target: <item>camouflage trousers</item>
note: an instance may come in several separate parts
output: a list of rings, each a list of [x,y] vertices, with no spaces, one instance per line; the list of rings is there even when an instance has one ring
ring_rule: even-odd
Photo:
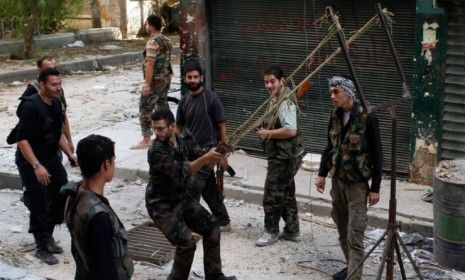
[[[169,84],[159,89],[152,89],[151,95],[147,96],[141,95],[139,102],[139,116],[141,128],[142,136],[147,138],[152,136],[153,133],[151,127],[151,121],[150,117],[152,112],[162,108],[168,108],[167,97],[167,93],[170,86]]]
[[[148,211],[150,216],[153,220],[155,225],[164,235],[170,243],[176,246],[176,250],[173,265],[169,279],[177,279],[181,280],[188,279],[195,252],[197,239],[191,234],[194,232],[202,236],[204,256],[204,271],[207,278],[221,273],[220,240],[221,238],[219,225],[214,217],[195,200],[189,196],[174,204],[158,202],[147,206]]]
[[[200,201],[200,196],[204,199],[208,206],[220,225],[223,226],[227,225],[231,222],[226,208],[224,204],[224,196],[222,192],[220,192],[219,188],[216,182],[216,178],[213,169],[209,167],[205,166],[198,171],[196,173],[189,177],[187,184],[187,191],[195,200]]]
[[[332,217],[337,227],[339,235],[339,242],[348,265],[348,269],[349,273],[353,270],[362,259],[364,254],[364,247],[363,242],[364,232],[367,226],[367,219],[366,214],[367,210],[368,182],[347,183],[336,178],[332,178],[332,187],[330,194],[332,198]],[[361,279],[363,267],[361,266],[351,279]]]
[[[264,222],[266,231],[270,233],[279,233],[279,223],[281,217],[285,223],[284,231],[288,233],[295,233],[299,232],[299,222],[297,205],[295,193],[295,183],[294,178],[299,168],[302,157],[297,157],[299,158],[285,160],[273,158],[268,160],[267,174],[264,189],[263,204],[265,216]]]

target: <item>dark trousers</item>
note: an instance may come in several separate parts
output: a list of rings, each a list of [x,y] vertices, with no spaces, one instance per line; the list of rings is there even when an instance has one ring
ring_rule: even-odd
[[[64,207],[64,200],[60,193],[61,186],[67,183],[67,174],[58,156],[52,158],[41,163],[47,170],[51,176],[49,185],[44,186],[39,183],[32,167],[23,157],[17,155],[16,162],[24,189],[24,203],[30,212],[29,232],[35,234],[41,234],[45,233],[52,234],[55,225],[63,223]]]
[[[188,279],[196,248],[196,240],[191,233],[193,232],[202,235],[204,256],[204,269],[207,280],[209,276],[221,274],[220,239],[220,228],[214,217],[195,200],[191,196],[187,196],[176,204],[164,203],[156,203],[147,206],[148,211],[156,226],[163,233],[170,243],[176,247],[174,262],[170,275],[171,279],[177,279],[181,280]]]
[[[295,185],[294,178],[300,166],[301,156],[300,158],[283,160],[281,159],[268,159],[267,174],[264,189],[263,204],[265,216],[264,222],[266,231],[270,233],[279,233],[279,222],[282,217],[285,223],[284,231],[288,233],[295,233],[299,232],[299,224],[298,211],[295,193]]]
[[[353,270],[362,259],[364,254],[364,246],[363,242],[364,232],[367,226],[367,199],[369,188],[367,182],[348,183],[333,177],[332,182],[332,187],[330,192],[332,199],[332,217],[337,227],[340,245],[347,262],[349,272]],[[361,266],[354,275],[352,279],[362,279],[362,274],[363,266]]]
[[[230,223],[230,219],[226,208],[224,204],[224,197],[222,191],[218,187],[213,169],[205,166],[198,171],[189,178],[187,187],[188,191],[188,194],[196,200],[199,201],[201,196],[205,201],[209,207],[212,213],[217,220],[221,227]]]

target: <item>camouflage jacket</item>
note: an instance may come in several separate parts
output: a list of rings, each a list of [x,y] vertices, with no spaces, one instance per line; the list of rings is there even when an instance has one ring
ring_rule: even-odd
[[[146,191],[146,202],[147,206],[159,202],[177,202],[182,199],[187,195],[186,184],[189,176],[190,162],[199,157],[202,153],[201,149],[190,132],[185,133],[176,135],[178,147],[177,149],[172,148],[169,144],[154,140],[148,151],[148,158],[150,179]]]
[[[172,45],[170,39],[165,36],[161,34],[157,34],[149,39],[149,43],[154,43],[155,48],[154,50],[156,53],[154,59],[154,69],[152,81],[152,86],[155,88],[159,88],[164,87],[171,82],[171,77],[173,73],[171,63],[171,57]],[[144,79],[145,77],[146,63],[144,59],[143,67]],[[146,49],[145,55],[147,55],[148,50]]]

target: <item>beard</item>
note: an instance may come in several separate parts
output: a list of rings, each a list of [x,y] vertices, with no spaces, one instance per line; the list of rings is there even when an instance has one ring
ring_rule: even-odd
[[[202,85],[201,83],[187,83],[186,85],[189,90],[194,92],[200,89]]]

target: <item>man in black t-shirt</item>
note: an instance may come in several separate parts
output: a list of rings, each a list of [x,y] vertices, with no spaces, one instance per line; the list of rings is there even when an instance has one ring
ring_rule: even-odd
[[[69,122],[67,116],[66,112],[67,108],[67,104],[63,89],[63,87],[60,95],[60,99],[62,107],[62,112],[64,116],[63,131],[68,144],[72,152],[74,152],[74,146],[72,140]],[[37,60],[37,70],[39,75],[43,70],[50,68],[56,68],[57,64],[53,58],[48,56],[45,56]],[[30,82],[20,98],[21,101],[25,97],[31,96],[38,93],[40,90],[38,79]]]
[[[220,142],[227,143],[227,128],[224,108],[218,96],[213,92],[206,89],[202,86],[203,78],[203,74],[202,69],[198,63],[194,62],[188,64],[184,67],[183,76],[185,82],[190,92],[184,96],[180,101],[177,112],[176,123],[179,132],[186,128],[193,134],[196,141],[205,151],[217,146]],[[222,231],[231,231],[230,219],[226,208],[224,204],[224,197],[216,182],[215,175],[212,167],[205,166],[189,178],[188,187],[188,191],[191,196],[197,200],[202,196],[220,225]],[[227,169],[227,162],[222,162],[223,168]]]
[[[61,93],[61,80],[59,71],[52,67],[41,72],[39,76],[39,83],[40,89],[39,93],[24,98],[22,103],[18,108],[19,121],[16,129],[15,138],[17,142],[16,163],[24,188],[24,202],[30,212],[29,232],[33,233],[36,244],[36,257],[50,265],[58,263],[58,259],[53,254],[62,252],[61,248],[56,244],[53,238],[53,231],[56,224],[62,223],[63,217],[64,202],[59,193],[60,187],[67,183],[67,174],[62,164],[58,153],[60,148],[64,151],[71,163],[76,163],[75,157],[67,144],[62,128],[63,124],[63,115],[59,97]]]

